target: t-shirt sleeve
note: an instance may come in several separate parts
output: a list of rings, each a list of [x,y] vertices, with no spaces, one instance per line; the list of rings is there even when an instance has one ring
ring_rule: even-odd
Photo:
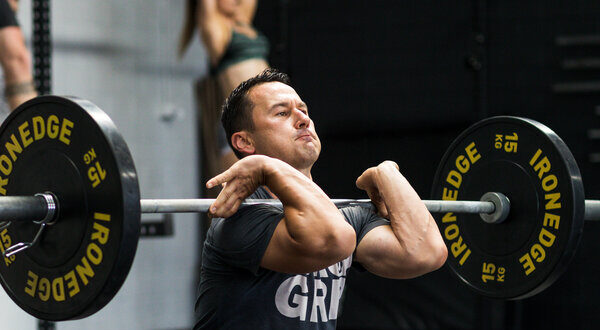
[[[375,211],[375,207],[353,206],[340,209],[346,219],[347,222],[352,225],[356,233],[356,244],[357,246],[365,235],[371,230],[379,226],[385,225],[389,225],[390,221],[377,215]],[[361,272],[367,271],[360,263],[353,261],[352,266],[355,269]]]
[[[377,215],[374,207],[354,206],[346,207],[340,209],[346,219],[347,222],[352,225],[356,233],[356,244],[358,245],[364,236],[371,230],[382,225],[390,225],[390,221]]]
[[[215,223],[211,226],[205,247],[208,251],[216,264],[227,265],[232,267],[245,269],[255,274],[258,273],[261,260],[277,225],[280,222],[284,215],[282,210],[276,207],[267,205],[252,205],[240,208],[236,214],[226,219],[214,219]]]

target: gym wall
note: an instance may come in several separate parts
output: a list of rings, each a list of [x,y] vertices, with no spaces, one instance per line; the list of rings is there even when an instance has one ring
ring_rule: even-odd
[[[588,199],[600,198],[599,156],[600,92],[598,81],[600,46],[600,6],[598,2],[586,0],[560,2],[536,1],[474,1],[452,2],[426,1],[317,1],[312,0],[296,1],[262,1],[257,16],[258,24],[277,45],[271,62],[291,75],[298,92],[308,104],[323,144],[323,153],[313,172],[314,179],[332,196],[365,197],[354,185],[354,180],[365,169],[385,159],[395,160],[422,198],[429,198],[433,176],[444,151],[459,132],[481,119],[496,115],[509,115],[533,118],[551,127],[570,147],[580,167]],[[600,317],[593,307],[600,287],[595,271],[600,265],[595,252],[598,248],[598,224],[586,222],[583,238],[574,260],[565,274],[551,287],[535,297],[515,302],[494,301],[473,294],[445,268],[418,279],[407,281],[388,281],[365,274],[351,274],[347,283],[347,300],[338,324],[340,329],[455,328],[466,329],[590,328],[600,323]]]
[[[177,39],[184,10],[182,1],[145,0],[111,1],[89,1],[61,0],[52,2],[51,15],[53,44],[52,93],[59,95],[74,95],[88,99],[108,113],[127,142],[137,168],[142,198],[188,198],[197,196],[197,139],[195,129],[196,117],[192,82],[206,71],[203,51],[196,43],[182,62],[177,62],[176,51]],[[198,231],[197,216],[193,214],[173,214],[172,236],[141,237],[134,263],[125,283],[114,299],[103,309],[90,317],[80,320],[56,323],[56,329],[165,329],[190,328],[193,323],[193,308],[198,279]],[[37,329],[37,321],[20,309],[0,289],[0,306],[2,321],[1,329]],[[18,18],[29,43],[31,35],[31,1],[21,0]],[[142,223],[165,221],[166,214],[142,215]]]

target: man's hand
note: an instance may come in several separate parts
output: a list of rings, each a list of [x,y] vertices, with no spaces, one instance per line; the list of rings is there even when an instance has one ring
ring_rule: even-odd
[[[205,185],[209,189],[218,185],[223,185],[223,188],[213,204],[209,208],[209,217],[221,217],[226,218],[231,216],[236,213],[241,203],[259,187],[265,183],[265,174],[264,176],[265,165],[270,159],[269,157],[260,155],[254,155],[245,157],[236,163],[227,170],[211,179]]]
[[[342,214],[323,191],[309,178],[290,165],[278,159],[260,155],[253,155],[242,158],[226,171],[206,182],[207,189],[223,184],[225,186],[209,210],[210,217],[229,217],[235,214],[243,200],[253,193],[259,186],[264,185],[281,200],[283,207],[282,217],[277,224],[260,263],[261,267],[275,271],[293,274],[301,274],[319,270],[341,261],[351,255],[356,246],[356,233],[350,224],[346,222]]]
[[[398,165],[392,161],[384,161],[376,167],[372,167],[365,170],[362,174],[356,181],[356,186],[360,189],[366,191],[373,204],[377,207],[378,213],[381,217],[387,218],[389,215],[387,207],[384,202],[384,200],[377,187],[378,173],[378,169],[386,167],[392,167],[399,171]]]
[[[399,171],[396,162],[386,161],[377,166],[366,170],[358,179],[356,183],[359,188],[366,190],[381,215],[387,217],[390,221],[390,226],[380,226],[369,231],[360,242],[355,253],[355,260],[363,265],[369,271],[380,276],[391,278],[411,278],[437,269],[444,264],[447,254],[447,250],[434,219],[410,184]]]

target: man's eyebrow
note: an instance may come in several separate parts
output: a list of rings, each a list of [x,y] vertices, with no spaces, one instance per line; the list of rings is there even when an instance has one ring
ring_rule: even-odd
[[[284,101],[282,101],[272,105],[269,109],[270,110],[272,110],[276,108],[281,106],[286,107],[288,104],[288,102]]]
[[[283,101],[276,103],[271,106],[270,106],[269,110],[271,111],[278,107],[282,106],[285,107],[289,106],[290,102],[286,101]],[[308,107],[306,103],[302,101],[301,100],[298,104],[299,107],[301,108],[308,109]]]

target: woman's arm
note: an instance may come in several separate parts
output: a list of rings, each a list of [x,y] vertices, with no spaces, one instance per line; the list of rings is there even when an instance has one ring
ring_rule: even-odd
[[[247,25],[252,25],[254,18],[257,6],[257,0],[240,0],[239,8],[236,16],[236,20]]]
[[[217,64],[223,56],[229,43],[231,38],[232,22],[225,17],[219,10],[218,7],[217,0],[199,0],[197,8],[196,17],[197,26],[199,30],[201,38],[209,54],[211,66],[213,66]]]

